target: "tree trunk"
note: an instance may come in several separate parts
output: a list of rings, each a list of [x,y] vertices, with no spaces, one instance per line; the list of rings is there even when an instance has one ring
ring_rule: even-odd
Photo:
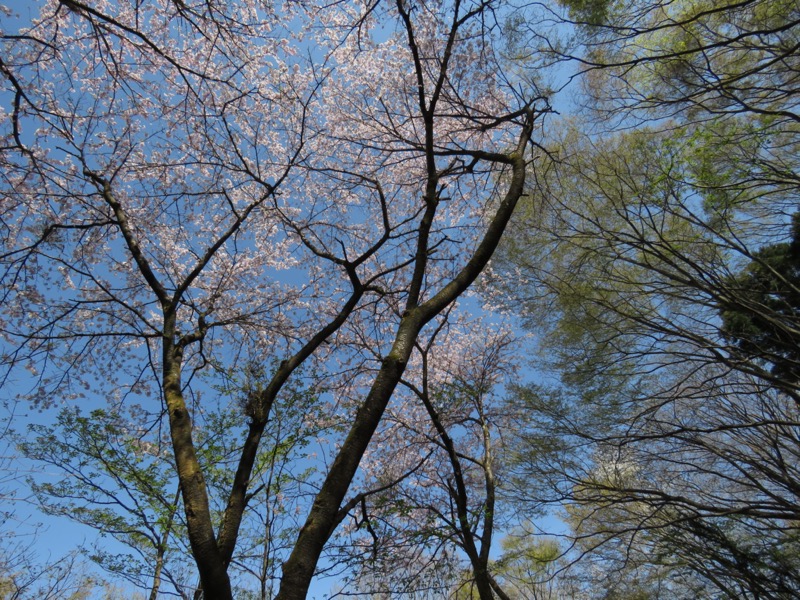
[[[305,600],[321,552],[335,525],[337,514],[367,446],[379,424],[385,409],[405,369],[416,339],[422,324],[416,312],[410,312],[402,319],[391,352],[385,359],[367,397],[357,412],[353,425],[334,462],[315,500],[308,518],[300,533],[290,557],[284,564],[280,589],[276,600]]]
[[[190,544],[197,566],[205,598],[217,600],[233,600],[226,566],[219,551],[214,533],[205,482],[192,439],[192,424],[181,389],[180,367],[182,358],[180,350],[174,346],[166,335],[164,345],[164,395],[169,417],[171,438],[184,505]],[[165,317],[165,330],[168,322]]]

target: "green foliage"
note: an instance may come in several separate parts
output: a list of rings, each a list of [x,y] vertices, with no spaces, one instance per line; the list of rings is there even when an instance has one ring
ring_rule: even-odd
[[[185,583],[182,572],[188,568],[183,559],[185,552],[178,541],[183,528],[179,507],[179,495],[168,447],[150,436],[146,428],[132,425],[145,419],[134,410],[128,413],[96,409],[85,415],[76,408],[66,408],[59,413],[54,426],[31,425],[29,435],[20,445],[21,451],[28,457],[55,469],[65,475],[52,481],[30,480],[30,484],[44,510],[49,514],[64,516],[95,529],[103,536],[110,535],[134,553],[107,552],[101,548],[88,551],[89,557],[109,573],[127,580],[144,589],[159,588],[160,564],[168,563],[167,574],[174,588],[179,591]]]
[[[135,407],[127,408],[95,409],[86,415],[76,408],[62,409],[53,425],[34,425],[19,447],[26,456],[64,475],[50,480],[31,479],[30,483],[43,509],[50,514],[68,517],[122,543],[128,551],[110,550],[100,540],[84,553],[110,575],[151,591],[164,585],[164,593],[190,594],[197,581],[185,541],[185,527],[179,491],[168,441],[159,437],[159,428],[148,425],[154,418]],[[287,385],[271,413],[264,436],[268,441],[257,456],[232,575],[240,596],[269,597],[297,528],[295,509],[300,485],[314,475],[313,466],[294,467],[320,429],[307,427],[312,407],[320,408],[320,390],[308,390],[299,382]],[[243,380],[227,377],[228,385],[217,390],[227,404],[203,398],[195,415],[197,452],[210,493],[215,527],[220,528],[243,434],[242,417],[248,398],[260,384],[259,374],[245,368]]]
[[[564,552],[556,540],[535,535],[521,529],[517,529],[504,538],[501,543],[502,554],[491,566],[493,575],[499,580],[504,591],[512,597],[527,598],[543,598],[558,597],[555,579],[557,569],[564,567]]]
[[[792,224],[792,242],[769,245],[755,253],[751,262],[739,273],[726,282],[730,292],[729,301],[720,303],[724,334],[736,344],[745,357],[765,360],[772,365],[772,371],[778,377],[795,383],[800,375],[800,298],[800,213],[795,213]]]
[[[559,0],[559,3],[568,8],[571,17],[579,23],[589,25],[601,25],[605,23],[610,9],[611,0]]]
[[[535,367],[547,377],[536,385],[514,389],[509,401],[527,409],[529,416],[514,437],[517,497],[538,508],[549,503],[565,507],[580,560],[572,570],[589,598],[639,598],[796,597],[800,584],[791,560],[797,539],[797,451],[798,311],[800,307],[800,218],[795,217],[791,240],[787,242],[786,219],[797,212],[798,130],[796,123],[796,57],[782,54],[797,43],[797,3],[744,2],[608,3],[604,27],[586,28],[586,54],[596,67],[588,80],[587,120],[572,119],[555,152],[537,164],[537,178],[496,269],[527,327],[536,334]],[[607,131],[620,122],[625,130]],[[593,123],[602,128],[586,135]]]

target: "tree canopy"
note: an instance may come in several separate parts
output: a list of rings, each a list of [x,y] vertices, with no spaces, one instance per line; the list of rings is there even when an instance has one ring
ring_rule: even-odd
[[[0,383],[8,401],[51,415],[44,424],[14,423],[20,452],[66,477],[30,481],[43,510],[79,521],[122,543],[124,551],[95,550],[89,558],[150,595],[204,598],[306,598],[315,576],[334,576],[341,595],[399,597],[798,598],[798,532],[800,233],[797,154],[800,9],[793,0],[503,2],[492,0],[416,0],[337,2],[47,0],[6,14],[0,34],[0,232]],[[554,510],[569,533],[542,535],[538,518]]]
[[[536,177],[531,197],[506,242],[497,278],[515,301],[521,302],[526,326],[540,336],[536,356],[557,379],[519,388],[511,401],[532,415],[518,436],[517,485],[532,492],[523,501],[533,505],[555,503],[564,508],[578,560],[575,575],[598,590],[597,597],[798,597],[795,465],[798,451],[797,379],[795,373],[797,335],[795,241],[798,183],[796,175],[797,6],[753,1],[730,3],[568,3],[582,44],[574,57],[585,69],[585,108],[560,136],[548,166]],[[593,573],[607,573],[602,583]]]
[[[494,2],[299,3],[44,2],[18,32],[3,32],[2,68],[4,73],[2,315],[4,382],[11,384],[28,371],[20,396],[41,407],[98,399],[142,407],[138,436],[167,427],[188,542],[206,598],[231,598],[230,570],[246,512],[252,504],[266,431],[279,406],[294,402],[286,383],[301,378],[301,367],[316,375],[306,386],[319,401],[306,415],[305,431],[333,435],[330,452],[298,510],[307,515],[283,561],[279,598],[304,598],[325,546],[338,525],[361,460],[408,365],[418,360],[416,345],[442,326],[456,301],[485,268],[524,189],[534,133],[550,106],[534,84],[514,76],[502,51],[501,16]],[[259,385],[242,390],[237,422],[224,433],[237,439],[223,465],[205,462],[201,445],[221,390],[234,390],[252,368],[261,374]]]

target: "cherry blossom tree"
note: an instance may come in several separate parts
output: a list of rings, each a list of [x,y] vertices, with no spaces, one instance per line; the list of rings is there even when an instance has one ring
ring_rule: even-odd
[[[401,381],[404,393],[397,394],[378,433],[378,442],[365,457],[364,468],[376,492],[364,496],[350,523],[354,540],[349,547],[361,561],[356,571],[359,587],[381,593],[427,590],[436,582],[439,595],[472,589],[479,598],[509,598],[495,576],[492,550],[496,548],[497,533],[518,522],[501,500],[505,449],[500,432],[515,427],[518,416],[502,409],[498,398],[500,386],[514,375],[518,342],[506,327],[494,325],[486,319],[455,320],[445,321],[417,343],[419,367],[411,369]],[[448,564],[449,577],[441,577],[437,570]],[[475,339],[475,331],[482,332],[482,339]]]
[[[492,1],[311,3],[154,1],[129,3],[50,0],[16,32],[2,31],[2,233],[2,383],[26,388],[18,394],[42,407],[107,399],[144,405],[168,426],[189,544],[206,598],[231,598],[230,566],[249,500],[254,468],[274,406],[293,401],[284,388],[301,366],[313,364],[317,390],[331,390],[310,417],[347,423],[284,566],[279,598],[304,598],[322,552],[337,523],[360,462],[415,351],[421,331],[448,310],[485,268],[523,191],[537,117],[549,111],[546,97],[527,79],[517,79],[503,57],[501,25],[510,6]],[[236,460],[223,498],[215,498],[196,442],[206,420],[205,399],[235,372],[255,363],[269,372],[240,406]],[[216,524],[212,507],[217,501],[224,507]]]

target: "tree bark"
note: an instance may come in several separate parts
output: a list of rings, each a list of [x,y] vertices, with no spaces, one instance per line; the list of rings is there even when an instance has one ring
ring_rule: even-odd
[[[204,597],[216,600],[233,600],[231,587],[226,566],[218,548],[213,526],[205,482],[192,439],[192,425],[182,392],[180,374],[182,353],[169,336],[164,335],[164,362],[164,395],[169,417],[171,438],[183,500],[191,549],[197,565]],[[165,318],[165,330],[170,331],[168,314]]]

